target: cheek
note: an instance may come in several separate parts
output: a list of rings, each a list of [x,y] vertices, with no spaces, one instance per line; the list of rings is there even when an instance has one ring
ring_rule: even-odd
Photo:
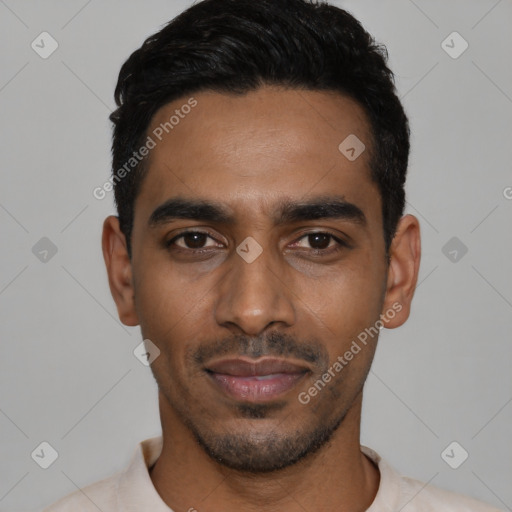
[[[314,322],[330,337],[335,336],[337,340],[345,340],[349,337],[357,336],[360,331],[375,323],[379,318],[383,301],[383,295],[381,283],[385,279],[382,270],[372,266],[372,261],[359,261],[354,260],[338,266],[320,279],[308,280],[302,283],[297,294],[301,299],[298,303],[304,311],[304,314],[314,318]]]
[[[149,339],[154,342],[165,356],[166,366],[175,365],[175,372],[184,372],[183,363],[186,349],[199,344],[205,337],[205,333],[212,332],[211,315],[212,307],[209,301],[211,297],[208,291],[212,284],[192,280],[175,266],[169,264],[159,265],[148,263],[136,274],[135,285],[136,308],[143,337]],[[158,365],[155,361],[157,371],[162,362]]]
[[[149,320],[153,324],[159,322],[168,326],[178,321],[182,318],[198,304],[207,290],[204,284],[198,285],[186,271],[183,265],[174,264],[162,250],[147,250],[142,255],[136,266],[134,283],[135,295],[138,309],[143,319]]]
[[[141,331],[143,336],[150,339],[159,346],[169,338],[176,338],[176,328],[180,327],[184,320],[190,312],[196,302],[187,295],[187,288],[179,278],[165,266],[148,263],[140,266],[139,271],[135,273],[134,285],[135,295],[135,305],[140,323]]]

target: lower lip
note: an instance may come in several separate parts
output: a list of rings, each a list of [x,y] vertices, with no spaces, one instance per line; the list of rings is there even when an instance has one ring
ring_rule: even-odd
[[[210,373],[213,380],[229,395],[234,398],[242,401],[259,402],[269,401],[282,395],[291,390],[306,373],[297,373],[293,374],[283,373],[275,374],[258,379],[256,376],[244,377],[213,373]]]

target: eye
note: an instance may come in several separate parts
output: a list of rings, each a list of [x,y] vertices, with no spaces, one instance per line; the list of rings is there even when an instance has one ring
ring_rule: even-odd
[[[315,254],[327,254],[339,251],[345,247],[349,247],[348,243],[328,232],[312,232],[304,235],[297,240],[292,246],[306,249]],[[182,250],[192,252],[201,252],[206,249],[223,246],[213,238],[208,232],[198,231],[186,231],[177,235],[164,244],[167,247],[178,251]],[[208,239],[216,243],[210,245],[205,245]]]
[[[348,244],[341,239],[327,232],[312,232],[301,237],[298,242],[295,243],[294,246],[308,248],[307,245],[301,245],[301,241],[303,241],[310,246],[313,252],[318,253],[325,253],[334,252],[341,249],[343,247],[348,247]]]
[[[212,245],[208,246],[204,245],[208,238],[214,240],[209,233],[200,231],[186,231],[176,236],[167,242],[166,241],[166,246],[169,247],[175,245],[181,249],[198,250],[204,249],[210,247],[215,247],[218,245]],[[176,243],[179,239],[182,243]]]

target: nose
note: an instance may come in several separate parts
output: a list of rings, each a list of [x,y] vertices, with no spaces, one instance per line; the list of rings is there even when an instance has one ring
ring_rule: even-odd
[[[248,262],[235,251],[231,256],[230,268],[220,284],[218,298],[215,310],[215,316],[218,324],[226,327],[235,332],[243,331],[247,335],[255,336],[259,335],[272,325],[282,324],[288,327],[295,324],[295,311],[291,298],[293,294],[285,279],[285,273],[269,250],[264,250],[254,261]]]

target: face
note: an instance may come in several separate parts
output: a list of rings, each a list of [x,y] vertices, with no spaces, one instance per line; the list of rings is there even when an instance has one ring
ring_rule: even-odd
[[[197,105],[156,142],[136,201],[130,262],[123,244],[113,217],[105,223],[104,245],[111,286],[122,322],[141,326],[142,335],[161,350],[151,366],[170,422],[178,429],[186,429],[211,457],[227,466],[248,471],[267,471],[289,466],[325,445],[359,397],[373,357],[378,335],[366,336],[366,342],[357,341],[393,304],[400,303],[387,327],[393,327],[405,321],[415,278],[411,270],[405,289],[400,257],[388,264],[384,245],[381,196],[369,173],[370,131],[364,112],[354,101],[335,93],[289,90],[266,87],[239,97],[206,91],[193,96]],[[365,144],[366,150],[354,161],[338,150],[339,144],[352,134]],[[148,135],[166,122],[189,98],[163,106],[153,118]],[[344,355],[352,350],[350,361]]]

